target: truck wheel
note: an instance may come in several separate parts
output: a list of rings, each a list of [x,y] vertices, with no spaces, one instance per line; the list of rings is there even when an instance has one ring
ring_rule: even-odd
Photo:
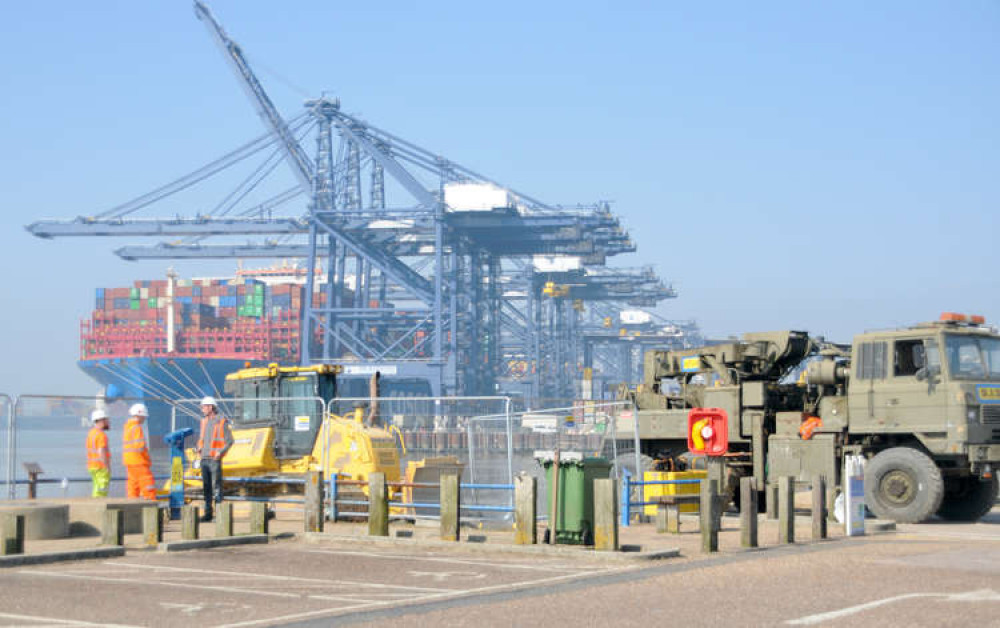
[[[973,476],[960,479],[953,487],[949,485],[937,514],[944,519],[954,521],[976,521],[989,512],[995,503],[998,487],[998,482],[996,476],[986,481]]]
[[[896,447],[879,452],[865,467],[864,489],[866,505],[877,517],[904,523],[917,523],[925,520],[937,512],[943,497],[943,480],[939,469],[927,455],[915,449],[904,447]]]

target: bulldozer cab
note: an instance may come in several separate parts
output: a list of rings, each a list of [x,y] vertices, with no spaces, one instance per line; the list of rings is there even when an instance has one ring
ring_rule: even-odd
[[[265,368],[247,368],[227,376],[226,392],[234,397],[234,415],[232,419],[234,429],[269,427],[274,428],[274,455],[276,459],[300,458],[311,453],[323,420],[326,403],[337,395],[336,369],[327,365],[316,367],[281,367],[271,365]]]

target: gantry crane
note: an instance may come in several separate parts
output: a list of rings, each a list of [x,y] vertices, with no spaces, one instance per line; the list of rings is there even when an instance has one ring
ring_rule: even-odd
[[[612,369],[610,360],[593,362],[586,333],[587,307],[612,309],[626,303],[650,306],[676,295],[650,270],[608,269],[606,259],[636,248],[606,203],[568,207],[548,205],[345,112],[335,98],[308,99],[303,113],[286,120],[278,112],[235,41],[229,37],[204,3],[196,0],[194,9],[240,81],[268,133],[182,178],[100,214],[69,221],[40,221],[27,228],[40,237],[103,235],[175,238],[155,245],[128,245],[115,250],[122,259],[245,258],[306,258],[308,266],[300,362],[351,362],[397,366],[432,380],[438,393],[491,394],[512,381],[523,385],[528,397],[571,397],[583,365]],[[263,155],[267,158],[213,213],[167,219],[136,218],[136,212],[246,160]],[[288,164],[297,184],[239,212],[236,201],[264,180],[282,159]],[[501,194],[502,200],[489,206],[469,206],[448,196],[464,184]],[[541,270],[531,261],[541,256],[577,260],[577,269],[567,273]],[[281,217],[275,213],[304,197],[308,199],[305,213]],[[388,201],[386,178],[407,196],[406,204]],[[302,146],[303,136],[315,132],[317,155],[311,159]],[[217,242],[233,235],[259,238],[247,243]],[[317,285],[315,267],[325,259],[325,283]],[[321,287],[327,295],[324,306],[311,301]],[[369,195],[362,194],[365,168]],[[340,150],[334,150],[334,133],[340,137]]]

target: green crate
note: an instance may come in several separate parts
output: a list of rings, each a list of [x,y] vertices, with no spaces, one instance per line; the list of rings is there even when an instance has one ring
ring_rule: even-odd
[[[139,310],[141,305],[141,301],[138,299],[134,299],[130,300],[130,309],[133,310]]]
[[[156,308],[157,306],[157,299],[155,298],[149,298],[147,304],[149,308]]]

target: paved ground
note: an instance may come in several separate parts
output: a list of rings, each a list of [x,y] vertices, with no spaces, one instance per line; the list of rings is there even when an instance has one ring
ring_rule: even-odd
[[[421,626],[562,625],[648,626],[654,624],[767,626],[786,625],[1000,626],[1000,511],[998,507],[983,521],[974,525],[923,524],[857,539],[843,539],[835,526],[832,541],[808,542],[808,521],[803,521],[795,546],[776,547],[776,531],[763,521],[762,550],[740,551],[735,520],[726,520],[719,555],[701,555],[693,521],[680,536],[657,535],[649,524],[621,530],[623,542],[643,545],[643,550],[679,548],[682,556],[657,561],[603,560],[584,550],[518,552],[509,545],[509,531],[469,531],[487,537],[487,543],[434,544],[434,528],[406,527],[417,538],[376,542],[363,540],[363,527],[339,524],[323,534],[278,539],[269,544],[169,553],[139,550],[135,538],[125,557],[11,568],[0,571],[0,626],[190,626],[325,625],[337,624]],[[289,516],[276,522],[275,530],[300,531],[302,523]]]

